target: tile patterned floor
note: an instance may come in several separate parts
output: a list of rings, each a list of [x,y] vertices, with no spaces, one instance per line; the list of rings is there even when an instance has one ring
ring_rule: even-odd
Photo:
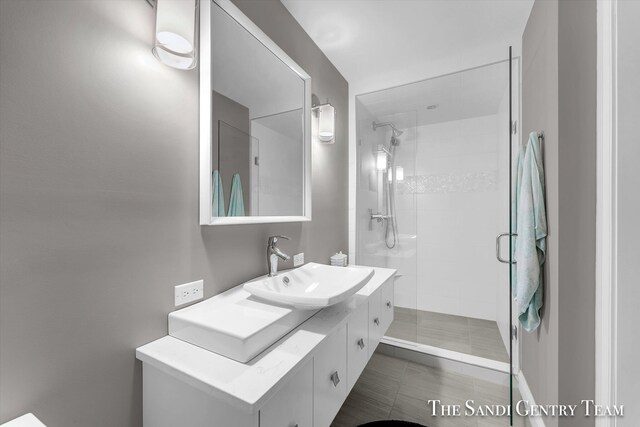
[[[447,404],[463,404],[469,399],[473,399],[475,405],[494,404],[508,404],[508,388],[497,384],[384,355],[375,353],[338,414],[331,427],[355,427],[368,422],[387,419],[411,421],[430,427],[447,427],[451,426],[470,427],[496,427],[509,425],[509,417],[433,417],[427,401],[431,399],[438,399]],[[514,427],[530,427],[529,421],[522,418],[514,418]],[[521,398],[516,390],[514,399]]]
[[[503,362],[509,362],[509,358],[495,321],[490,321],[446,314],[416,310],[407,308],[396,307],[394,320],[386,335],[392,337],[482,357]]]

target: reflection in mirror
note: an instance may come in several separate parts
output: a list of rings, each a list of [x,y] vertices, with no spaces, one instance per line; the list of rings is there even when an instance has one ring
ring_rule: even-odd
[[[243,190],[243,186],[248,190],[253,187],[251,160],[254,156],[253,150],[257,149],[257,144],[249,133],[225,123],[222,119],[217,122],[218,134],[218,167],[214,172],[214,183],[216,180],[215,175],[218,170],[218,183],[213,187],[214,199],[217,204],[215,208],[217,216],[242,216],[249,215],[252,211],[252,201],[249,194]]]
[[[211,19],[212,128],[212,193],[210,199],[213,205],[212,217],[249,216],[305,216],[305,133],[304,126],[305,80],[213,1]]]
[[[252,193],[259,207],[254,215],[269,216],[288,215],[303,216],[303,178],[304,168],[303,155],[302,109],[298,109],[251,120],[251,131],[260,149],[260,155],[254,159],[254,169],[257,169],[257,178],[260,184],[255,187],[260,190]]]

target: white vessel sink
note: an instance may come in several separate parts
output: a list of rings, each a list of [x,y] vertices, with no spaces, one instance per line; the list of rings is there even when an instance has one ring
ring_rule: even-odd
[[[208,350],[243,363],[247,362],[316,313],[316,310],[303,310],[281,305],[275,305],[255,297],[243,289],[241,285],[191,306],[170,313],[168,317],[169,335]]]
[[[319,309],[333,305],[345,300],[362,288],[374,274],[374,268],[337,267],[316,263],[310,263],[295,269],[279,272],[277,276],[271,277],[264,276],[245,283],[243,287],[246,291],[259,298],[272,302],[302,309]]]

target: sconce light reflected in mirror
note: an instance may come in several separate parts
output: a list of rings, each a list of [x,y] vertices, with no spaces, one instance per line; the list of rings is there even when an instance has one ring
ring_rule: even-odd
[[[402,182],[404,179],[404,172],[403,167],[399,166],[398,165],[395,169],[396,177],[396,182]],[[389,171],[388,176],[388,181],[391,182],[392,182],[392,175],[391,171]]]
[[[320,142],[327,144],[331,144],[335,143],[335,109],[328,101],[324,104],[315,106],[312,108],[316,121],[317,119],[318,138]]]
[[[155,4],[156,14],[155,40],[152,50],[153,54],[163,63],[174,68],[185,70],[194,69],[197,63],[197,40],[198,0],[156,0]]]

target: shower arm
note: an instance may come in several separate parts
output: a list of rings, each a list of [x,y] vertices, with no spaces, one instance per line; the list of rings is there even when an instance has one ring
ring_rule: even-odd
[[[386,122],[378,123],[374,121],[372,123],[372,128],[375,132],[376,131],[378,127],[382,127],[387,126],[391,127],[394,134],[394,135],[398,136],[402,134],[403,132],[395,127],[395,125],[391,122]]]

